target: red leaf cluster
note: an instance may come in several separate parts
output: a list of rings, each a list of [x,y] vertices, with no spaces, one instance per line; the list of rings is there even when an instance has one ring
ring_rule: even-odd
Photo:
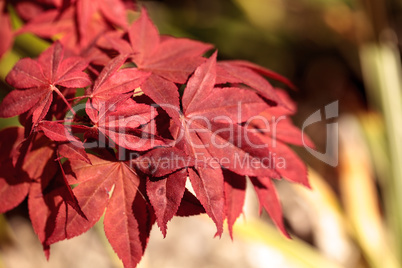
[[[187,216],[206,213],[216,225],[218,237],[223,233],[223,224],[226,219],[231,236],[233,225],[242,212],[247,179],[255,189],[262,209],[266,210],[280,230],[288,236],[283,223],[280,203],[272,180],[282,178],[308,186],[306,166],[286,144],[302,145],[302,134],[288,118],[296,109],[285,92],[274,88],[263,76],[274,79],[293,87],[288,80],[269,70],[245,61],[217,61],[217,52],[209,53],[213,46],[197,41],[160,35],[151,21],[145,9],[141,9],[139,18],[130,25],[124,19],[128,8],[121,0],[107,0],[97,1],[78,0],[74,1],[19,1],[15,8],[27,22],[20,32],[30,32],[45,38],[62,36],[36,59],[26,58],[20,60],[9,73],[5,81],[15,88],[6,96],[0,105],[0,117],[18,116],[23,127],[6,128],[0,132],[0,213],[13,209],[27,197],[30,219],[48,257],[51,244],[82,234],[88,230],[104,215],[104,228],[108,240],[126,267],[135,267],[143,256],[151,229],[155,222],[166,237],[167,223],[175,216]],[[192,190],[186,187],[189,180]]]

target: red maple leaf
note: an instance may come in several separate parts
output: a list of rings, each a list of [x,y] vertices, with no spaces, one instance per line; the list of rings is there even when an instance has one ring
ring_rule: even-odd
[[[16,7],[23,17],[27,18],[28,22],[22,28],[17,31],[18,34],[28,32],[33,33],[41,37],[50,39],[57,36],[62,44],[77,55],[87,56],[91,54],[87,51],[94,49],[93,44],[99,36],[107,32],[115,29],[113,26],[119,27],[123,29],[127,29],[126,6],[121,0],[102,0],[98,1],[82,0],[64,2],[60,1],[46,1],[46,3],[16,3]],[[49,8],[50,3],[53,7]]]
[[[248,85],[252,87],[253,82],[249,78],[256,77],[254,73],[260,74],[273,79],[277,81],[281,82],[286,85],[290,88],[295,90],[296,88],[291,81],[277,73],[271,70],[267,69],[263,67],[247,61],[241,60],[231,60],[227,61],[221,61],[220,66],[227,72],[224,76],[230,75],[225,79],[239,79],[238,82],[243,82]],[[257,90],[259,88],[254,88]],[[267,86],[261,87],[263,88]],[[228,77],[233,76],[230,78]]]
[[[218,228],[218,234],[222,233],[222,225],[224,218],[224,177],[222,173],[222,168],[228,169],[235,173],[245,176],[268,176],[272,178],[280,178],[274,167],[265,167],[262,159],[269,157],[269,148],[255,135],[240,125],[249,119],[270,107],[265,100],[247,89],[231,87],[214,87],[216,83],[216,52],[209,60],[196,69],[195,73],[189,80],[182,98],[183,114],[180,118],[181,124],[172,130],[177,140],[177,146],[204,165],[199,165],[194,169],[189,169],[190,180],[199,200],[203,205],[207,213],[215,222]]]
[[[141,71],[136,68],[125,68],[121,69],[122,66],[127,59],[127,55],[120,55],[110,61],[102,70],[95,81],[93,86],[87,90],[87,94],[91,99],[93,105],[97,106],[99,102],[105,102],[113,98],[119,98],[119,100],[122,100],[122,95],[126,94],[126,99],[130,98],[133,94],[134,90],[142,85],[145,80],[149,77],[150,73],[148,72]]]
[[[0,158],[1,162],[0,167],[0,212],[3,213],[13,208],[22,202],[28,194],[30,217],[33,227],[44,247],[46,253],[48,256],[48,247],[46,247],[46,238],[55,219],[57,210],[48,204],[48,195],[44,192],[49,185],[54,186],[60,176],[58,164],[54,161],[55,154],[54,145],[44,136],[38,133],[32,140],[23,156],[23,162],[12,163],[12,154],[16,153],[20,144],[23,139],[23,128],[11,127],[0,132],[0,148],[1,154]],[[70,189],[63,180],[59,180],[57,190],[59,193],[60,200],[67,202],[80,213],[82,213]],[[48,220],[49,216],[54,219]]]
[[[39,187],[34,190],[34,195],[41,196],[43,191],[51,183],[54,178],[57,180],[62,176],[57,172],[61,171],[55,160],[55,146],[47,137],[39,133],[35,133],[30,138],[30,142],[22,145],[26,145],[25,154],[18,159],[17,163],[13,163],[13,155],[17,153],[23,141],[23,135],[24,129],[19,127],[11,127],[0,132],[0,148],[1,153],[0,158],[1,162],[0,187],[0,205],[0,211],[5,212],[18,205],[27,195],[31,195],[32,187]],[[65,181],[61,179],[59,185],[62,189],[63,199],[80,212],[80,208],[77,206],[76,201]],[[30,218],[34,221],[36,219]]]
[[[50,255],[50,244],[48,241],[56,228],[56,221],[58,213],[62,204],[68,204],[80,215],[84,218],[87,219],[80,207],[78,201],[74,195],[62,168],[61,167],[48,184],[43,180],[32,181],[30,185],[28,197],[28,207],[30,219],[34,230],[43,246],[44,252],[48,259]]]
[[[140,170],[149,176],[146,183],[147,193],[156,215],[156,221],[161,230],[163,235],[166,236],[167,228],[167,224],[178,211],[182,201],[186,189],[185,186],[188,174],[187,172],[187,168],[193,166],[195,163],[194,159],[188,156],[185,152],[174,147],[165,148],[161,147],[152,150],[131,161]]]
[[[167,232],[167,222],[170,221],[179,209],[184,193],[186,189],[185,186],[187,178],[187,169],[183,169],[173,173],[160,178],[150,177],[148,178],[146,186],[148,196],[153,207],[156,215],[157,223],[161,230],[164,237],[166,236]]]
[[[69,88],[81,88],[90,85],[91,81],[87,75],[81,71],[87,67],[87,62],[80,58],[74,57],[63,58],[63,47],[59,42],[55,42],[51,47],[41,54],[37,60],[33,60],[29,58],[25,58],[17,62],[6,78],[7,83],[16,88],[8,94],[0,105],[0,117],[10,117],[19,115],[29,110],[32,117],[32,122],[34,126],[45,117],[53,100],[53,93],[56,93],[68,106],[71,106],[57,86]]]
[[[17,176],[19,175],[12,162],[12,156],[17,149],[18,145],[22,142],[24,134],[24,128],[8,128],[0,131],[0,161],[1,165],[0,172],[0,213],[3,213],[13,208],[23,201],[28,192],[29,186],[29,178],[26,176]]]
[[[264,100],[256,94],[244,89],[232,87],[214,87],[215,83],[216,54],[198,68],[188,82],[182,98],[183,112],[180,129],[184,133],[178,133],[175,135],[184,135],[187,146],[185,150],[191,152],[190,156],[194,155],[199,147],[215,157],[220,158],[227,156],[230,158],[237,156],[242,159],[246,154],[258,156],[268,154],[268,148],[252,148],[254,144],[258,145],[262,144],[256,136],[249,132],[243,127],[240,124],[270,107]],[[242,175],[256,176],[267,174],[275,177],[276,172],[272,170],[267,170],[263,168],[254,168],[250,165],[241,168],[234,165],[235,161],[230,161],[230,163],[219,163],[224,167]],[[249,139],[251,141],[238,144],[236,143],[245,139]]]
[[[133,61],[136,65],[138,69],[153,73],[141,87],[142,91],[156,103],[163,107],[173,119],[178,117],[177,111],[173,107],[179,106],[179,95],[177,87],[175,83],[185,83],[191,73],[206,59],[201,56],[213,46],[197,41],[184,38],[175,38],[168,36],[160,36],[157,29],[150,19],[146,9],[142,8],[141,15],[128,29],[128,41],[122,39],[120,34],[116,34],[106,35],[102,44],[114,49],[123,55],[130,54]]]
[[[301,132],[301,130],[294,126],[289,116],[296,112],[295,104],[290,100],[288,95],[282,90],[276,89],[276,94],[278,95],[280,102],[284,104],[284,106],[279,106],[271,107],[261,113],[259,118],[251,121],[249,125],[250,129],[254,129],[256,134],[264,143],[273,145],[270,148],[277,158],[282,157],[286,162],[286,168],[281,168],[277,169],[278,173],[283,177],[291,181],[302,184],[309,187],[309,184],[307,174],[307,169],[303,161],[285,144],[287,143],[299,146],[306,145],[314,149],[314,145],[309,138]]]
[[[145,8],[142,8],[140,17],[132,24],[128,30],[128,41],[122,39],[120,35],[115,34],[110,36],[106,35],[104,42],[114,49],[120,52],[120,54],[132,54],[132,59],[139,69],[152,72],[152,73],[162,77],[167,80],[177,83],[184,83],[197,66],[201,64],[204,60],[201,56],[208,50],[212,48],[211,45],[196,41],[184,38],[175,38],[168,36],[160,36],[157,29],[150,19]]]
[[[59,204],[60,209],[53,232],[46,240],[47,244],[51,244],[61,240],[79,235],[87,231],[96,223],[106,210],[104,218],[104,226],[106,235],[113,248],[121,259],[126,267],[134,267],[140,260],[144,252],[151,227],[154,222],[152,210],[150,210],[145,197],[142,184],[144,182],[137,174],[127,163],[117,161],[112,156],[105,159],[100,158],[93,155],[89,155],[92,165],[81,161],[70,161],[74,177],[69,176],[70,184],[79,184],[73,190],[74,194],[77,199],[80,206],[87,219],[83,218],[76,210],[71,210],[67,204]]]
[[[42,243],[44,252],[47,259],[49,259],[50,255],[50,246],[47,242],[48,237],[53,233],[55,226],[56,218],[61,205],[63,202],[63,192],[62,188],[57,188],[49,193],[44,193],[43,186],[41,182],[33,182],[29,188],[28,203],[29,216],[34,230],[37,235],[40,242]]]
[[[225,205],[225,211],[229,232],[233,239],[233,226],[238,217],[240,216],[243,211],[246,189],[246,177],[237,174],[228,170],[223,170],[224,180]]]
[[[51,140],[57,142],[57,151],[61,156],[69,159],[80,160],[85,162],[90,163],[90,161],[84,147],[83,143],[79,139],[72,135],[71,131],[71,126],[63,125],[57,122],[51,121],[43,121],[38,124],[36,131],[41,131]]]
[[[98,131],[97,134],[102,134],[110,139],[118,145],[124,148],[137,151],[145,151],[157,146],[165,145],[165,142],[161,139],[159,139],[153,135],[143,131],[139,127],[146,124],[154,118],[157,114],[156,109],[151,106],[145,104],[137,103],[131,98],[123,101],[111,99],[111,101],[98,103],[96,109],[88,99],[86,110],[94,126],[90,129]]]

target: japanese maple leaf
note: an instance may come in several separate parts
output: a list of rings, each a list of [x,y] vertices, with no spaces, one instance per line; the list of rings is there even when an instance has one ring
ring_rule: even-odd
[[[285,144],[288,143],[300,146],[306,144],[314,148],[314,146],[307,136],[303,138],[301,131],[293,125],[289,116],[295,112],[296,107],[283,90],[275,89],[280,102],[284,105],[270,107],[259,115],[250,121],[249,129],[255,133],[264,144],[270,144],[269,149],[273,156],[270,160],[281,177],[293,182],[300,183],[308,187],[307,168],[300,158]],[[246,178],[229,171],[224,171],[225,183],[225,208],[230,234],[232,234],[232,226],[241,213],[244,201],[246,185]],[[250,178],[258,197],[260,205],[260,214],[263,207],[266,210],[275,224],[282,232],[285,236],[289,236],[284,226],[282,216],[282,212],[280,204],[274,185],[269,177],[258,177],[250,177]],[[282,158],[284,163],[274,163]]]
[[[118,145],[127,149],[139,151],[145,151],[156,146],[165,145],[164,141],[155,137],[151,134],[141,131],[140,126],[146,124],[157,115],[156,109],[148,105],[135,102],[134,100],[130,98],[122,101],[118,98],[107,102],[101,102],[97,104],[97,108],[94,108],[89,98],[87,104],[86,111],[94,126],[90,129],[95,129],[104,135],[108,137]]]
[[[87,49],[92,49],[92,45],[99,36],[105,32],[113,30],[115,26],[125,29],[127,28],[126,12],[126,8],[123,2],[119,0],[102,0],[98,1],[82,0],[76,0],[63,6],[61,1],[51,1],[55,8],[38,12],[44,3],[38,3],[36,5],[25,5],[25,8],[36,10],[38,14],[27,23],[18,33],[30,32],[45,38],[52,38],[57,35],[62,38],[59,40],[68,48],[73,51],[78,55],[83,55]],[[18,4],[17,7],[21,6],[23,4]]]
[[[76,4],[76,9],[78,21],[78,25],[80,36],[81,38],[85,38],[86,35],[88,35],[88,25],[96,13],[100,14],[102,16],[109,22],[124,29],[127,28],[128,25],[126,17],[126,9],[124,3],[120,0],[100,0],[96,1],[84,0],[77,0],[75,6]]]
[[[63,47],[59,42],[55,42],[52,46],[42,53],[36,61],[29,58],[24,58],[17,63],[6,77],[6,81],[16,89],[10,92],[4,99],[0,106],[0,117],[10,117],[18,115],[30,110],[32,117],[32,122],[34,126],[45,117],[53,100],[53,94],[54,92],[70,107],[68,102],[57,86],[69,88],[81,88],[90,85],[91,81],[87,75],[83,71],[87,66],[87,62],[77,57],[63,58]]]
[[[245,89],[232,87],[222,88],[214,87],[216,82],[216,52],[211,58],[197,68],[194,74],[189,80],[182,98],[182,114],[180,118],[181,124],[172,128],[172,132],[176,139],[177,146],[185,151],[190,156],[202,163],[209,163],[197,166],[193,169],[189,169],[189,177],[196,194],[208,214],[215,222],[218,228],[218,235],[222,230],[222,224],[224,217],[224,177],[222,173],[222,166],[240,175],[280,177],[273,167],[265,167],[262,159],[269,156],[269,150],[258,137],[240,125],[251,117],[255,116],[270,107],[265,101],[255,93]]]
[[[279,100],[273,87],[271,84],[257,73],[247,68],[240,66],[234,65],[230,62],[223,61],[218,63],[216,82],[217,84],[234,83],[242,83],[248,86],[253,90],[265,98],[269,100],[273,101],[273,103],[278,104]]]
[[[187,169],[182,169],[171,174],[161,177],[157,178],[153,177],[149,177],[147,181],[147,193],[156,215],[157,223],[162,232],[163,236],[165,237],[167,233],[167,222],[176,214],[179,209],[182,199],[186,189],[185,186],[187,178]]]
[[[267,177],[251,177],[250,179],[253,185],[259,201],[260,206],[259,209],[260,215],[262,212],[262,208],[264,208],[275,224],[282,232],[286,237],[290,238],[289,234],[288,234],[284,225],[283,220],[281,205],[275,188],[273,183],[271,179]]]
[[[18,147],[23,140],[24,128],[15,127],[5,129],[0,132],[0,147],[1,151],[0,160],[0,213],[6,212],[21,203],[28,193],[31,183],[40,182],[45,188],[59,168],[54,160],[55,152],[50,141],[45,136],[38,134],[29,145],[27,152],[23,158],[23,162],[20,167],[16,166],[12,163],[12,155],[19,149]]]
[[[56,221],[58,213],[62,204],[68,204],[80,215],[84,218],[87,219],[79,206],[76,198],[74,195],[63,170],[65,167],[61,167],[51,180],[51,183],[47,184],[44,180],[32,181],[30,185],[28,197],[28,204],[29,216],[34,230],[43,246],[43,248],[46,258],[49,259],[50,253],[50,244],[48,243],[48,239],[54,231],[56,227]]]
[[[246,176],[241,176],[228,170],[224,170],[225,188],[225,212],[230,235],[233,237],[233,226],[238,217],[240,216],[243,211],[243,207],[246,193]],[[280,229],[285,236],[289,237],[283,222],[282,211],[280,202],[273,183],[269,177],[250,177],[251,182],[257,195],[260,206],[259,212],[262,213],[262,208],[266,211],[273,221],[276,226]]]
[[[180,127],[182,132],[175,135],[182,135],[187,144],[186,148],[190,151],[195,151],[199,148],[207,150],[212,156],[219,158],[227,156],[231,159],[236,155],[245,161],[246,155],[260,157],[268,154],[268,150],[266,146],[257,147],[253,145],[263,145],[256,135],[251,134],[243,127],[240,124],[255,116],[270,107],[265,100],[260,97],[256,94],[245,89],[231,87],[221,88],[215,87],[216,52],[209,60],[198,68],[188,82],[182,98],[183,112],[181,119],[182,123]],[[272,170],[270,171],[263,168],[254,168],[250,165],[245,167],[235,167],[234,163],[221,163],[222,166],[242,175],[255,176],[259,176],[267,173],[275,177],[276,172]],[[249,138],[249,142],[245,141]]]
[[[64,41],[64,36],[67,36],[71,38],[75,41],[78,41],[74,22],[75,10],[74,6],[68,5],[65,9],[53,8],[47,10],[42,7],[36,3],[26,3],[22,2],[16,4],[17,11],[19,11],[23,17],[27,17],[28,21],[23,27],[17,30],[17,34],[28,33],[32,33],[39,36],[43,38],[51,38],[57,35],[62,35],[61,42],[63,45],[67,45]]]
[[[47,242],[48,237],[51,235],[54,230],[55,226],[56,218],[61,205],[63,204],[63,192],[64,192],[62,188],[56,188],[55,190],[52,186],[50,189],[54,189],[49,192],[44,193],[42,184],[39,180],[39,182],[32,182],[29,190],[28,201],[28,205],[29,215],[34,231],[38,237],[39,241],[42,243],[44,252],[47,259],[49,259],[50,255],[50,246]]]
[[[57,9],[61,8],[62,2],[64,0],[57,0],[43,1],[43,3],[40,2],[42,1],[32,1],[27,0],[23,1],[13,1],[13,7],[20,18],[25,22],[27,22],[43,13],[46,9],[53,8],[57,8]]]
[[[86,220],[74,210],[72,210],[65,204],[61,204],[54,231],[47,241],[50,244],[82,234],[91,228],[100,218],[106,209],[104,220],[104,227],[106,235],[110,243],[117,254],[122,260],[125,267],[135,267],[140,260],[144,252],[151,227],[154,222],[152,212],[149,208],[144,196],[139,189],[142,189],[142,180],[132,168],[124,162],[117,161],[112,157],[107,157],[103,159],[93,155],[88,155],[93,165],[80,161],[71,161],[71,168],[75,177],[70,177],[70,184],[79,184],[73,190],[81,208],[87,218]]]
[[[296,112],[296,106],[289,98],[286,92],[282,90],[276,89],[276,92],[284,106],[279,106],[271,107],[261,113],[258,118],[251,121],[249,125],[250,129],[256,129],[255,134],[265,143],[271,145],[270,149],[277,159],[281,158],[286,161],[286,165],[277,169],[278,172],[282,177],[294,182],[300,183],[308,187],[307,168],[303,162],[286,144],[287,143],[294,145],[301,146],[305,145],[314,148],[314,145],[309,138],[298,129],[292,122],[290,116]]]
[[[221,63],[223,67],[227,70],[231,67],[238,68],[237,70],[245,70],[242,68],[245,68],[249,70],[251,70],[257,73],[273,79],[282,83],[286,85],[290,88],[294,90],[296,90],[296,88],[294,84],[288,79],[277,73],[273,71],[253,63],[247,61],[241,60],[230,60],[226,61],[222,61]],[[239,78],[243,77],[244,81],[245,79],[245,74],[241,75],[238,71],[236,76]],[[235,71],[234,70],[233,74],[237,72]]]
[[[89,88],[86,94],[91,98],[92,104],[96,106],[98,102],[105,102],[113,98],[119,97],[121,101],[124,93],[127,99],[132,96],[135,89],[141,86],[144,81],[148,78],[151,73],[138,70],[137,68],[126,68],[120,69],[126,60],[128,55],[121,55],[109,61],[107,65],[103,68],[101,72],[95,81],[93,87]],[[125,94],[127,93],[131,93],[131,94]]]
[[[248,86],[253,90],[265,98],[272,101],[280,106],[287,108],[284,103],[282,103],[280,98],[278,97],[274,88],[268,81],[264,79],[261,75],[268,77],[283,83],[293,90],[296,87],[286,78],[270,70],[255,64],[251,63],[247,61],[237,60],[220,61],[217,70],[217,84],[234,83],[242,83]]]
[[[23,142],[23,128],[12,127],[2,130],[0,133],[1,140],[0,147],[2,153],[0,157],[1,162],[0,167],[0,199],[1,203],[0,208],[1,213],[9,210],[19,204],[26,196],[31,194],[31,188],[33,184],[40,185],[39,191],[43,191],[50,183],[53,178],[58,179],[55,176],[60,169],[55,160],[55,146],[47,137],[40,133],[36,133],[30,137],[31,142],[23,144],[28,146],[21,157],[22,162],[17,162],[17,164],[13,164],[12,159],[13,155],[20,149],[21,142]],[[60,179],[60,186],[63,193],[63,199],[80,212],[79,208],[69,186],[67,187],[66,180]],[[39,195],[38,191],[35,191],[35,195]]]
[[[90,161],[84,147],[83,143],[79,139],[72,135],[71,130],[71,126],[64,125],[57,122],[51,121],[42,121],[38,124],[37,131],[42,131],[44,134],[46,136],[53,141],[57,142],[57,150],[60,155],[67,158],[71,160],[80,160],[85,162],[90,163]]]
[[[271,158],[271,164],[275,165],[276,170],[282,178],[298,183],[302,184],[309,187],[306,166],[301,160],[285,143],[290,143],[296,145],[301,145],[305,144],[314,147],[308,137],[304,137],[304,142],[301,131],[292,124],[289,116],[295,112],[295,105],[284,91],[276,89],[276,92],[284,106],[278,106],[270,107],[250,122],[249,127],[251,130],[256,129],[256,133],[263,143],[271,145],[269,148],[274,157]],[[282,231],[285,236],[289,236],[284,226],[282,216],[282,211],[274,185],[269,177],[264,177],[250,177],[250,178],[258,197],[260,205],[260,214],[263,207],[266,210],[278,228]],[[244,200],[246,186],[245,177],[225,170],[225,202],[226,214],[229,230],[232,234],[232,226],[242,211],[242,207]],[[283,164],[275,164],[279,159],[283,159]]]
[[[140,17],[132,24],[128,30],[129,42],[114,36],[106,37],[109,42],[110,46],[118,51],[122,54],[132,54],[132,59],[139,69],[149,71],[170,81],[177,83],[184,83],[197,66],[205,60],[201,56],[208,50],[212,48],[211,45],[196,41],[184,38],[175,38],[167,36],[160,36],[157,29],[150,19],[145,8],[142,8]]]
[[[23,140],[24,134],[23,128],[15,127],[4,129],[0,133],[0,213],[6,212],[18,205],[28,196],[29,212],[30,217],[33,227],[41,242],[45,245],[46,236],[55,220],[57,210],[48,203],[49,199],[47,195],[43,192],[50,184],[54,185],[54,180],[58,170],[57,164],[54,160],[55,155],[55,151],[50,140],[41,134],[37,134],[32,140],[27,149],[20,166],[14,166],[12,162],[12,155],[15,154]],[[57,190],[59,194],[60,200],[67,202],[80,212],[76,202],[65,182],[61,181]],[[48,256],[48,251],[45,246],[45,252]]]
[[[195,159],[189,156],[183,151],[177,148],[173,147],[159,147],[145,153],[140,156],[136,157],[135,159],[131,159],[132,163],[136,165],[137,169],[142,171],[145,174],[157,178],[172,174],[174,172],[185,168],[194,166],[195,162]]]
[[[171,108],[179,105],[179,95],[177,87],[174,83],[185,83],[191,73],[206,59],[201,56],[207,51],[212,48],[211,45],[184,38],[175,38],[167,36],[160,36],[157,29],[149,18],[147,11],[143,7],[140,17],[129,27],[128,32],[129,42],[125,41],[115,34],[107,36],[105,36],[106,42],[113,48],[123,54],[132,54],[132,59],[140,70],[151,72],[152,74],[141,87],[142,91],[169,113],[171,117],[175,118],[178,116],[177,111]]]
[[[57,10],[60,14],[75,2],[75,0],[33,0],[35,1],[27,0],[20,0],[16,1],[12,0],[10,2],[12,3],[14,8],[18,15],[24,22],[28,22],[36,17],[40,17],[42,13],[51,10]]]
[[[29,186],[29,179],[25,176],[18,176],[17,171],[12,162],[12,156],[17,149],[18,145],[22,142],[24,136],[24,132],[23,128],[14,128],[3,129],[0,133],[0,178],[0,213],[3,213],[13,208],[23,201],[28,192]]]
[[[28,33],[32,33],[41,37],[48,39],[57,37],[59,42],[66,48],[68,53],[72,53],[76,55],[80,55],[86,58],[86,53],[88,49],[91,49],[91,45],[98,37],[102,29],[106,28],[110,30],[109,26],[105,25],[105,22],[98,18],[91,22],[91,24],[87,25],[88,29],[88,33],[83,40],[80,38],[77,26],[75,22],[76,10],[75,6],[69,6],[63,10],[57,9],[41,10],[37,11],[38,14],[31,19],[21,28],[16,32],[17,34]]]
[[[180,205],[175,215],[177,216],[186,217],[197,215],[205,213],[205,209],[204,208],[200,202],[189,190],[185,189]]]
[[[174,147],[159,147],[148,152],[131,161],[140,170],[149,176],[146,183],[147,193],[155,212],[157,223],[161,230],[163,235],[166,236],[167,227],[167,223],[178,211],[186,189],[185,186],[188,174],[187,168],[195,165],[194,159],[188,156],[185,152]]]

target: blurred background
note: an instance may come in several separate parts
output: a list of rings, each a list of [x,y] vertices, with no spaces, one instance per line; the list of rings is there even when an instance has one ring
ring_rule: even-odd
[[[275,71],[290,79],[299,91],[287,90],[298,106],[298,111],[292,119],[299,128],[309,116],[334,101],[338,101],[339,117],[309,125],[304,130],[316,145],[318,151],[325,153],[328,142],[339,149],[337,157],[338,163],[335,167],[320,161],[303,148],[294,148],[308,165],[312,191],[283,181],[277,184],[287,227],[293,239],[289,241],[274,228],[266,215],[259,216],[257,200],[251,191],[248,195],[243,217],[236,222],[233,242],[226,232],[222,239],[214,238],[215,226],[207,217],[178,218],[169,223],[168,237],[164,240],[158,229],[154,228],[148,248],[140,267],[302,267],[374,267],[402,267],[402,127],[401,68],[402,2],[395,0],[382,1],[371,0],[166,0],[162,1],[139,1],[145,5],[161,33],[191,38],[214,44],[219,51],[219,59],[243,59],[256,63]],[[17,210],[0,217],[0,267],[123,267],[108,245],[100,224],[83,236],[58,243],[52,247],[50,262],[46,262],[28,220]],[[327,124],[337,124],[336,138],[327,142]],[[16,122],[1,120],[1,128]],[[3,85],[0,94],[5,95],[7,91]],[[274,86],[286,87],[273,81]]]

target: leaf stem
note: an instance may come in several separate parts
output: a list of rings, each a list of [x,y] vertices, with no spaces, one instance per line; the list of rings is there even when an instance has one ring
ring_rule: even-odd
[[[75,112],[69,103],[64,96],[59,90],[58,88],[52,85],[52,87],[53,91],[54,91],[60,96],[67,106],[74,116],[76,116],[76,113]]]

